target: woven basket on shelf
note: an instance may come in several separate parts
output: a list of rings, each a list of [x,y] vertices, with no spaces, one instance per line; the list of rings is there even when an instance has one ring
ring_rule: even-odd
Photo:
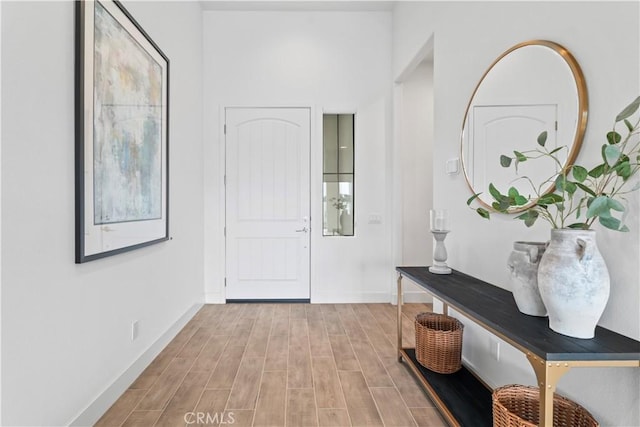
[[[493,427],[537,427],[539,420],[539,388],[520,385],[508,385],[495,389],[492,394],[493,422]],[[553,426],[572,427],[597,427],[600,425],[587,410],[573,401],[554,393],[553,406]]]
[[[437,373],[448,374],[458,371],[461,367],[462,336],[463,326],[461,322],[452,317],[441,314],[427,312],[418,314],[415,319],[416,349],[416,359],[424,367]]]

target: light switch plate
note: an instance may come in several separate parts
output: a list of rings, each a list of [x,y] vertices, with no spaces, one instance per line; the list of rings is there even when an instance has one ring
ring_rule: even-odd
[[[454,175],[459,173],[459,158],[455,157],[457,158],[452,158],[447,160],[446,163],[446,173],[450,175]]]
[[[368,215],[368,223],[371,224],[381,224],[382,222],[382,215],[378,213],[373,213]]]

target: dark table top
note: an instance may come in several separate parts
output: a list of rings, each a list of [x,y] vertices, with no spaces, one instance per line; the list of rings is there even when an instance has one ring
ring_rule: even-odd
[[[455,270],[449,275],[430,274],[427,267],[397,267],[396,269],[403,277],[407,277],[433,295],[462,313],[483,324],[498,335],[547,361],[601,361],[640,360],[640,342],[607,329],[597,326],[594,339],[581,339],[569,337],[555,332],[548,327],[548,318],[525,315],[518,310],[511,292]]]

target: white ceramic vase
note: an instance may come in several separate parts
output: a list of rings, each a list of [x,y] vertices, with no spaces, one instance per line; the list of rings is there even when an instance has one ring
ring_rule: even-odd
[[[526,242],[518,241],[513,243],[513,250],[510,255],[507,264],[510,271],[510,286],[517,306],[520,312],[528,315],[543,317],[547,315],[547,310],[541,298],[538,286],[538,266],[547,244],[542,242]]]
[[[340,228],[340,235],[345,236],[349,236],[353,235],[353,228],[351,219],[351,215],[344,209],[339,216]]]
[[[550,242],[541,259],[538,270],[538,283],[541,296],[548,312],[550,328],[558,333],[572,337],[586,339],[593,338],[596,326],[604,310],[609,296],[610,282],[608,270],[596,244],[595,230],[561,229],[552,229]]]

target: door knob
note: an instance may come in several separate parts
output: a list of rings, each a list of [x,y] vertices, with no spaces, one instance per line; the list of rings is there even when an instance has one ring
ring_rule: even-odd
[[[303,228],[299,230],[294,230],[297,232],[302,232],[306,233],[308,230],[306,226],[304,227]]]

